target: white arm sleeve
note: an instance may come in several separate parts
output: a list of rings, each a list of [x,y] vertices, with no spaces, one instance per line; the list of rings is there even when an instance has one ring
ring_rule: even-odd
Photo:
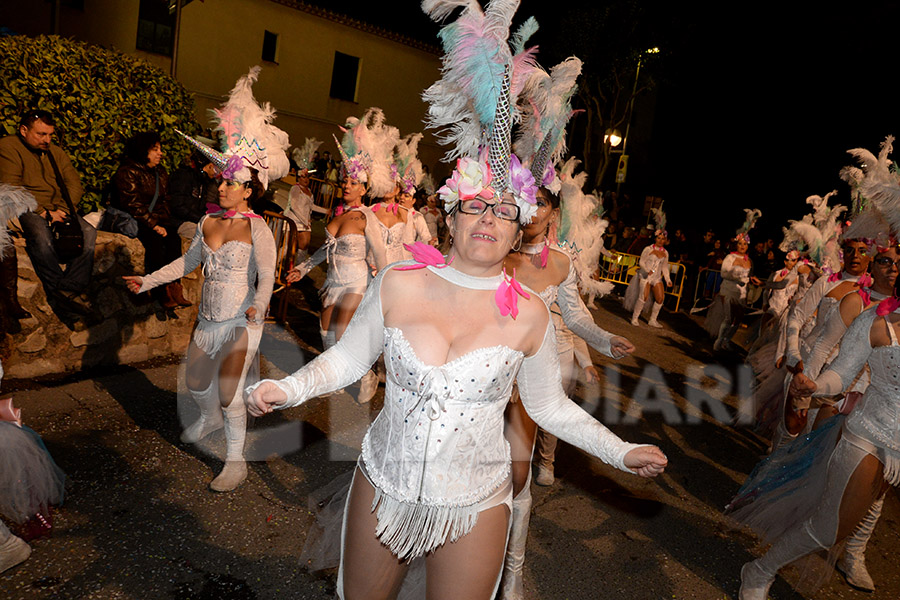
[[[143,276],[142,283],[139,293],[148,291],[160,285],[166,284],[189,274],[200,265],[201,259],[202,228],[206,218],[205,215],[199,222],[195,233],[187,252],[176,260],[148,275]]]
[[[312,255],[300,264],[295,266],[295,269],[300,272],[301,278],[306,276],[315,266],[326,260],[329,250],[332,249],[336,242],[334,237],[326,232],[326,239],[324,244]]]
[[[384,336],[384,323],[380,297],[380,291],[384,270],[369,285],[361,302],[343,335],[337,343],[293,374],[280,380],[263,380],[245,389],[248,395],[265,381],[272,381],[287,394],[287,401],[279,409],[298,406],[310,398],[350,385],[361,378],[381,354]]]
[[[578,291],[577,284],[577,274],[570,260],[569,272],[566,278],[558,287],[557,301],[563,321],[570,330],[577,336],[581,338],[603,355],[613,357],[610,342],[613,335],[595,324],[593,317],[585,305]]]
[[[378,272],[382,271],[387,264],[387,259],[386,250],[379,223],[377,218],[373,212],[367,207],[362,209],[366,217],[365,236],[368,247],[367,255],[373,259],[375,268]]]
[[[795,305],[789,315],[785,336],[786,340],[786,364],[791,367],[797,364],[801,359],[799,345],[799,333],[804,324],[814,313],[825,293],[828,278],[823,276],[819,278]]]
[[[416,230],[416,240],[428,243],[432,240],[432,236],[423,215],[417,212],[414,212],[409,216],[414,217],[414,221]]]
[[[550,433],[623,471],[633,472],[624,465],[624,456],[634,448],[645,445],[626,443],[568,398],[563,391],[553,323],[549,321],[541,347],[537,353],[524,359],[517,377],[518,387],[523,405],[530,417],[541,427]]]
[[[723,261],[720,271],[721,276],[724,280],[740,282],[742,279],[736,276],[733,267],[733,265],[736,259],[733,254],[728,254]]]
[[[841,341],[840,351],[837,357],[823,374],[814,380],[818,388],[813,396],[832,396],[840,393],[852,384],[867,361],[872,350],[870,339],[870,334],[876,315],[876,310],[867,310],[853,321]]]
[[[662,276],[665,281],[667,285],[671,285],[670,273],[669,262],[668,257],[670,256],[666,250],[665,255],[661,260],[659,268],[662,270]]]
[[[576,361],[583,370],[593,365],[593,364],[587,344],[581,337],[575,336],[573,340],[573,352]]]
[[[651,246],[647,246],[641,253],[638,263],[641,270],[645,277],[650,275],[652,271],[649,264],[649,259],[651,251]]]
[[[253,304],[256,309],[256,321],[260,323],[264,321],[273,290],[274,284],[276,253],[274,237],[266,222],[261,219],[250,219],[253,244],[253,253],[255,257],[257,270],[257,284]]]

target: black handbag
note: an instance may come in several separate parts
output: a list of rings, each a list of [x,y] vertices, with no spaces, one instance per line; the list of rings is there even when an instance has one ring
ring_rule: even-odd
[[[52,221],[48,212],[48,219],[54,251],[61,263],[69,263],[83,253],[84,247],[84,239],[82,230],[78,218],[75,214],[68,214],[60,221]]]
[[[99,227],[100,230],[124,235],[130,238],[137,238],[139,227],[137,220],[129,213],[108,205],[105,211]]]
[[[70,198],[69,193],[52,153],[48,151],[47,156],[54,172],[58,187],[70,211],[61,221],[53,221],[48,211],[47,216],[54,250],[60,262],[65,263],[70,262],[82,254],[84,249],[84,237],[76,210]]]

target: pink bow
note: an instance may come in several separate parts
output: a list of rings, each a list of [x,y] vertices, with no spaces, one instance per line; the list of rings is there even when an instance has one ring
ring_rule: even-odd
[[[868,307],[871,303],[871,295],[868,289],[861,288],[857,291],[863,301],[865,306]]]
[[[262,218],[261,216],[251,212],[249,213],[242,213],[232,209],[226,211],[218,205],[211,203],[206,204],[207,209],[206,214],[210,215],[210,214],[219,216],[222,218],[233,218],[239,216],[246,218]]]
[[[383,203],[379,203],[372,208],[372,212],[377,212],[380,206],[382,208],[387,212],[393,212],[395,215],[398,214],[399,203],[393,203],[387,204]]]
[[[865,273],[858,278],[857,285],[861,288],[870,287],[873,283],[873,278],[867,273]]]
[[[334,209],[333,213],[333,217],[336,217],[342,215],[345,210],[345,208],[343,204],[341,204]]]
[[[828,277],[828,282],[832,282],[839,281],[842,279],[842,273],[840,272],[835,272]]]
[[[880,302],[876,309],[876,314],[879,316],[884,316],[894,312],[900,307],[900,299],[896,296],[892,296],[885,299]]]
[[[524,291],[519,283],[515,278],[515,269],[514,269],[512,278],[508,280],[505,268],[503,270],[503,279],[497,289],[495,296],[495,301],[499,309],[502,316],[510,315],[515,320],[519,312],[517,305],[519,295],[528,300],[531,296]]]
[[[545,268],[548,263],[549,251],[549,247],[546,241],[544,247],[540,254],[541,268]]]
[[[395,269],[400,271],[420,269],[428,266],[432,266],[436,268],[444,268],[450,265],[453,259],[446,261],[444,255],[441,254],[439,250],[429,244],[422,242],[416,242],[411,245],[403,243],[403,247],[412,254],[413,259],[417,264],[398,267]]]

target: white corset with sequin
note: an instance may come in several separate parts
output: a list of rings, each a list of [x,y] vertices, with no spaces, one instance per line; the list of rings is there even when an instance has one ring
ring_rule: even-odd
[[[384,241],[387,263],[389,264],[403,260],[407,258],[403,245],[405,241],[407,223],[399,222],[389,228],[379,221],[383,241]]]
[[[440,366],[427,365],[419,359],[399,329],[387,327],[384,331],[384,352],[387,381],[384,407],[367,432],[362,444],[362,455],[372,482],[396,500],[430,505],[451,503],[456,506],[466,506],[483,499],[507,478],[509,471],[509,446],[503,434],[504,410],[523,357],[522,353],[502,345],[474,350]]]
[[[326,244],[333,244],[333,251],[329,258],[329,268],[327,274],[327,280],[329,284],[341,285],[356,281],[367,276],[369,268],[366,262],[367,247],[365,234],[346,234],[335,238],[328,232]]]
[[[870,383],[859,404],[848,417],[847,426],[852,432],[896,453],[900,453],[900,347],[895,343],[889,346],[874,347],[868,359],[870,371]]]
[[[256,280],[256,263],[251,260],[253,245],[240,241],[228,241],[213,252],[203,241],[201,251],[202,268],[204,279],[199,310],[199,316],[204,319],[216,322],[226,321],[244,313],[252,302],[256,291],[248,282]]]

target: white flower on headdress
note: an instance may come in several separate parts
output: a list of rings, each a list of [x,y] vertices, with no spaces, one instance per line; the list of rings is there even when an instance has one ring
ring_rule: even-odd
[[[494,195],[494,191],[489,185],[492,179],[488,163],[465,157],[457,160],[457,165],[451,176],[438,191],[438,195],[444,203],[445,211],[449,213],[454,209],[460,200],[467,200],[479,197],[485,199],[491,199]]]

